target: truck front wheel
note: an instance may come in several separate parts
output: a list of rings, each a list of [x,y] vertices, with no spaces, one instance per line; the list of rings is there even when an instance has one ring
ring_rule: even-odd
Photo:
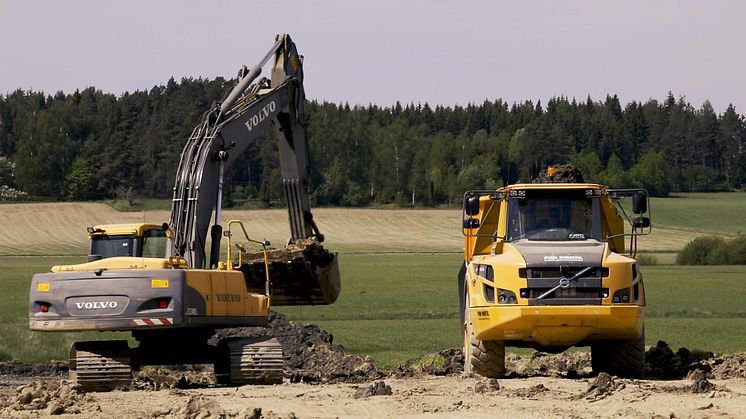
[[[504,342],[500,341],[483,341],[475,338],[472,328],[472,324],[468,308],[465,308],[464,313],[464,373],[474,373],[487,378],[502,378],[505,374],[505,349]]]

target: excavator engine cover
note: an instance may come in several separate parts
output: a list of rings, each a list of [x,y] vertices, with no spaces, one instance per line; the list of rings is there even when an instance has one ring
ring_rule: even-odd
[[[272,305],[326,305],[334,303],[339,296],[341,285],[337,258],[337,254],[329,252],[315,239],[296,240],[296,241],[281,249],[274,249],[268,252]],[[266,270],[263,256],[261,252],[246,252],[243,258],[244,262],[239,269],[244,273],[249,289],[264,289],[266,277]]]

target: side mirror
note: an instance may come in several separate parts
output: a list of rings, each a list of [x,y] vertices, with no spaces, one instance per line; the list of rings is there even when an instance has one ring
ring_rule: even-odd
[[[650,227],[651,223],[650,224],[650,219],[647,217],[639,217],[634,219],[632,224],[634,228],[638,229],[642,229]]]
[[[474,216],[479,214],[479,196],[468,196],[464,205],[464,210],[467,216]]]
[[[636,214],[643,214],[647,212],[647,193],[641,190],[634,193],[633,196],[633,212]]]
[[[463,220],[463,228],[466,229],[470,229],[477,228],[481,225],[480,224],[479,220],[475,218],[468,218]]]

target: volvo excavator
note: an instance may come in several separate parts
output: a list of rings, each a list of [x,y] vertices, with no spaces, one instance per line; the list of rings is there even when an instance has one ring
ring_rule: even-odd
[[[29,300],[29,324],[32,331],[129,331],[138,344],[130,349],[128,340],[75,342],[70,349],[70,377],[88,391],[105,391],[131,383],[133,372],[147,365],[214,364],[217,384],[278,383],[282,381],[283,355],[281,345],[272,337],[249,337],[215,338],[217,328],[267,326],[271,305],[310,305],[334,303],[340,292],[340,281],[336,254],[328,252],[320,244],[324,238],[315,223],[310,209],[309,158],[305,126],[302,58],[288,35],[278,35],[271,49],[256,66],[241,69],[238,82],[222,102],[213,106],[193,131],[182,152],[175,181],[171,214],[169,223],[106,225],[87,227],[91,245],[87,263],[53,267],[49,273],[33,275]],[[224,230],[220,221],[224,172],[244,150],[272,128],[277,140],[290,226],[289,247],[299,251],[270,250],[268,242],[251,238],[241,221],[231,220]],[[259,78],[263,66],[274,57],[271,79]],[[221,237],[227,237],[227,258],[220,261]],[[233,233],[239,233],[247,243],[237,243]],[[256,251],[248,253],[246,245],[255,246]],[[239,248],[235,260],[232,245]],[[209,233],[209,261],[206,259]]]

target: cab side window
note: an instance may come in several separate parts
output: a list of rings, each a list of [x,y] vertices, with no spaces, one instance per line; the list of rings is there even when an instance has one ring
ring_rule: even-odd
[[[164,258],[166,253],[167,245],[167,240],[166,233],[161,230],[146,230],[143,235],[142,252],[142,257]]]

